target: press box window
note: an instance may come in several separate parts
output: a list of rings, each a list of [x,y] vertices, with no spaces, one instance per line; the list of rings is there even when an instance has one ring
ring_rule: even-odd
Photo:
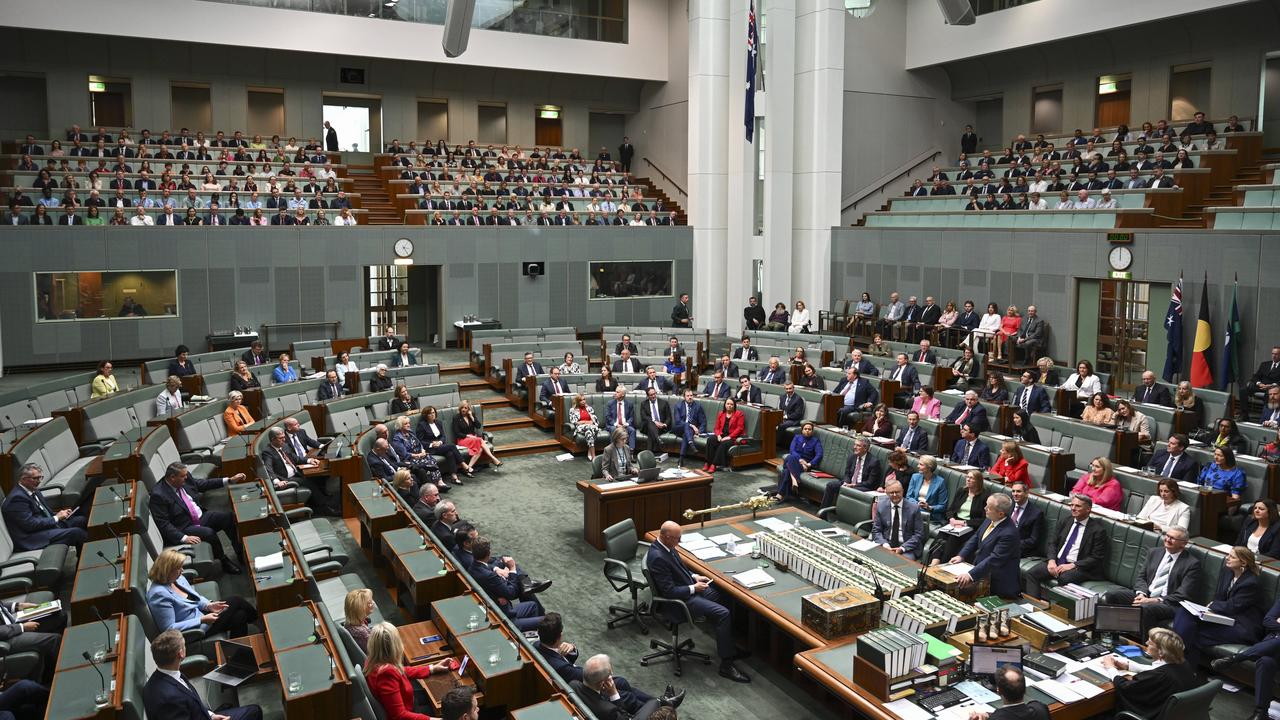
[[[43,322],[78,320],[133,319],[152,317],[172,317],[178,315],[177,275],[175,270],[139,270],[118,272],[100,271],[52,273],[37,273],[35,277],[36,299],[36,321]]]

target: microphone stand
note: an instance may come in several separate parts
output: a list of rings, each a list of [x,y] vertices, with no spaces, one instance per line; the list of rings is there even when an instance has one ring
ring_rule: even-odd
[[[107,655],[113,652],[112,646],[115,635],[108,624],[106,623],[96,605],[91,606],[93,613],[100,623],[102,623],[107,633],[107,640],[105,650],[100,657],[96,651],[94,654],[96,660],[101,661]]]
[[[853,559],[855,563],[867,569],[871,576],[874,586],[874,595],[878,603],[878,608],[882,617],[883,613],[883,609],[887,596],[874,570],[866,566],[864,559],[854,554]]]
[[[105,678],[98,666],[88,651],[83,651],[81,657],[92,665],[100,679],[100,692],[94,696],[94,702],[95,708],[100,709],[108,705],[109,701],[109,695]]]
[[[119,567],[116,561],[108,559],[102,551],[99,550],[95,552],[99,557],[112,566],[114,573],[114,577],[108,582],[109,589],[113,591],[119,588],[121,583],[121,576]]]

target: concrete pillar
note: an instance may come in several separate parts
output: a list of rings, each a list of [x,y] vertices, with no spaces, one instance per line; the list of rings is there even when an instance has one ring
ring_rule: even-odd
[[[693,258],[695,271],[691,296],[694,325],[708,328],[713,332],[724,332],[726,275],[723,269],[727,251],[727,142],[729,73],[729,4],[718,0],[690,0],[688,9],[689,27],[689,136],[688,141],[689,219],[693,229]],[[675,286],[672,291],[677,295],[688,289]],[[662,323],[667,318],[655,318]]]
[[[795,123],[793,183],[794,201],[792,264],[792,287],[803,296],[815,327],[820,310],[830,307],[830,229],[840,223],[844,39],[845,13],[841,0],[797,0],[795,30]]]
[[[756,146],[746,142],[744,117],[746,101],[745,93],[747,50],[745,42],[749,8],[748,3],[732,3],[728,28],[728,75],[726,82],[728,97],[727,115],[721,128],[727,140],[728,171],[726,189],[727,224],[726,245],[727,250],[721,266],[725,283],[724,294],[724,328],[732,336],[742,329],[741,309],[745,304],[751,287],[753,260],[758,256],[753,250],[752,236],[755,232],[754,157]],[[720,327],[719,322],[713,322],[713,326]]]
[[[771,312],[773,303],[782,302],[792,306],[796,292],[792,289],[793,215],[793,183],[794,161],[792,149],[795,143],[797,112],[794,76],[798,49],[796,30],[796,0],[764,0],[767,16],[767,82],[764,94],[765,118],[764,143],[766,148],[764,199],[764,237],[763,250],[764,276],[762,304]]]

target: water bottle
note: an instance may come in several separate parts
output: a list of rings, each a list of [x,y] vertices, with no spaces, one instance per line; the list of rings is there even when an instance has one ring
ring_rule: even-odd
[[[726,550],[729,555],[736,555],[736,551],[737,545],[736,536],[731,536],[728,540],[726,544]]]
[[[801,527],[801,516],[795,516],[793,522],[793,528],[798,529]]]

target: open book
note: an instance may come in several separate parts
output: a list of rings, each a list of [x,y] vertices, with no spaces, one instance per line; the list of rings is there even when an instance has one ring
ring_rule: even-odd
[[[1188,612],[1202,620],[1226,626],[1234,626],[1235,622],[1234,618],[1212,612],[1208,607],[1188,600],[1184,600],[1180,603]]]

